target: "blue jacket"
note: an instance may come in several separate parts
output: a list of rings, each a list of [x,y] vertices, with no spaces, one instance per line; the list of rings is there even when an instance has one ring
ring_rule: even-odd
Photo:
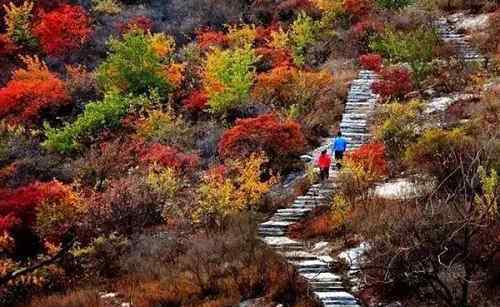
[[[338,151],[343,152],[345,152],[347,148],[348,142],[344,137],[337,137],[332,140],[331,148],[332,152]]]

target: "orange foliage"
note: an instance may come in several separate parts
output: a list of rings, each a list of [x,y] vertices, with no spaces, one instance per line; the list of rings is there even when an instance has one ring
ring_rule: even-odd
[[[208,106],[208,97],[206,93],[200,90],[199,90],[192,92],[188,97],[183,100],[183,104],[186,109],[191,112],[198,112],[203,110],[207,108]]]
[[[16,45],[12,42],[8,36],[4,34],[0,34],[0,55],[4,56],[7,55],[12,55],[17,49]]]
[[[47,66],[36,58],[22,58],[27,67],[26,69],[19,69],[14,72],[13,77],[4,88],[0,89],[0,117],[5,117],[16,123],[19,122],[32,121],[38,119],[42,111],[63,105],[68,103],[69,99],[65,87],[64,82],[48,70]]]
[[[291,55],[289,51],[281,48],[277,49],[277,48],[262,47],[256,49],[256,53],[261,57],[262,61],[271,64],[269,65],[276,68],[282,66],[288,66],[293,65],[293,60]]]
[[[198,164],[199,159],[198,156],[183,153],[176,149],[176,148],[156,143],[142,150],[140,154],[140,160],[148,164],[157,163],[164,167],[170,167],[179,170],[185,171],[194,169]]]
[[[75,6],[65,5],[41,16],[41,20],[35,27],[33,31],[34,35],[38,38],[44,51],[50,55],[59,56],[64,55],[73,50],[78,48],[89,39],[91,31],[90,24],[90,20],[81,6]]]
[[[374,6],[374,4],[372,0],[344,0],[343,6],[344,6],[345,11],[355,17],[361,17],[366,16],[370,13]]]
[[[197,41],[199,46],[204,49],[215,46],[224,46],[228,44],[228,39],[226,35],[222,32],[218,31],[203,30],[197,32]]]
[[[0,233],[4,231],[9,231],[14,227],[18,226],[23,227],[30,227],[35,221],[37,209],[43,202],[54,201],[59,201],[63,199],[73,197],[70,189],[66,187],[58,181],[53,181],[47,183],[35,182],[29,185],[15,189],[6,189],[0,190]]]
[[[179,87],[182,83],[184,79],[184,73],[186,65],[184,64],[174,63],[167,67],[166,76],[167,78],[170,83],[171,84],[177,87]]]
[[[385,148],[384,144],[380,143],[364,144],[359,148],[351,152],[347,155],[347,159],[357,164],[362,166],[365,171],[380,177],[386,176],[388,173],[387,163],[385,155]]]
[[[271,159],[292,154],[298,154],[304,149],[305,143],[305,139],[300,126],[296,121],[281,121],[275,114],[266,114],[253,118],[238,120],[233,128],[226,131],[218,145],[219,153],[224,157],[231,157],[240,158],[243,156],[249,156],[251,153],[264,151]]]

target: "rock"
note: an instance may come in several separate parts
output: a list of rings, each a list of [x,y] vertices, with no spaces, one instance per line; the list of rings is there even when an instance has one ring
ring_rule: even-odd
[[[479,14],[481,15],[469,16],[462,16],[462,18],[457,18],[456,21],[455,26],[458,31],[463,30],[467,31],[468,32],[475,32],[487,29],[489,25],[489,15],[487,14]]]
[[[103,299],[112,299],[117,297],[119,295],[116,293],[108,293],[101,295],[100,298]]]
[[[239,304],[239,307],[273,307],[274,305],[264,298],[255,298],[257,299],[252,299],[244,301]]]
[[[423,194],[434,186],[434,184],[430,183],[426,185],[418,185],[406,178],[402,178],[394,180],[379,185],[375,188],[374,195],[381,198],[389,199],[394,200],[398,200],[411,199],[419,196]]]

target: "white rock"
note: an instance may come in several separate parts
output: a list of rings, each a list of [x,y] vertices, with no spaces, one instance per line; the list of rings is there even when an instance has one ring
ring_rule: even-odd
[[[487,29],[489,25],[489,15],[487,14],[479,14],[481,15],[470,16],[466,16],[462,18],[458,18],[457,21],[455,25],[457,29],[461,29],[474,32],[475,31],[479,31]]]

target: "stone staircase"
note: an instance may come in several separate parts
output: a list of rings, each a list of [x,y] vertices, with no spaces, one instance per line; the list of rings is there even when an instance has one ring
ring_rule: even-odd
[[[448,42],[455,46],[457,49],[459,57],[466,62],[473,62],[484,63],[486,59],[477,49],[472,46],[465,35],[457,32],[454,25],[458,21],[445,17],[443,17],[436,20],[435,27],[439,35],[443,41]]]
[[[289,226],[307,217],[314,208],[321,206],[328,206],[335,187],[336,170],[332,170],[330,180],[323,183],[313,185],[304,196],[299,196],[288,208],[280,209],[267,221],[259,225],[259,235],[264,242],[285,258],[287,262],[293,265],[302,278],[306,280],[312,293],[320,304],[327,307],[358,307],[361,303],[343,285],[341,275],[331,271],[331,264],[335,261],[331,257],[314,255],[306,242],[291,239],[287,235]],[[372,83],[377,79],[374,72],[363,70],[359,74],[357,79],[352,82],[340,127],[343,134],[349,141],[349,150],[357,148],[370,139],[368,124],[370,113],[374,108],[377,98],[371,89]],[[311,157],[317,157],[320,151],[329,147],[329,139],[324,144],[311,153]]]

